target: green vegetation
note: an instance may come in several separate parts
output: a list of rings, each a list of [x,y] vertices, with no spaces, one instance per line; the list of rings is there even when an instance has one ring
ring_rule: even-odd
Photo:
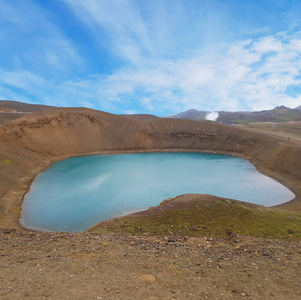
[[[228,121],[229,123],[233,122],[231,123],[235,123],[244,124],[251,123],[252,121],[247,118],[243,119],[233,119],[232,121]]]
[[[108,232],[136,234],[150,233],[154,235],[176,235],[199,236],[224,237],[235,234],[269,238],[301,240],[301,213],[296,213],[258,206],[246,205],[233,201],[225,200],[227,201],[215,201],[208,205],[199,206],[194,208],[175,210],[165,210],[157,214],[146,216],[120,218],[115,220],[101,223],[90,231],[98,232]]]
[[[17,217],[20,218],[21,216],[21,206],[18,206],[17,209]]]
[[[0,160],[0,164],[4,165],[8,165],[12,164],[12,161],[10,160]]]

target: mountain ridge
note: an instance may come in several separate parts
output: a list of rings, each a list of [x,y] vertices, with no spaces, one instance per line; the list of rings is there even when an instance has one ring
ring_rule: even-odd
[[[182,119],[199,121],[206,120],[215,120],[212,118],[212,113],[217,113],[218,115],[215,121],[230,124],[240,124],[256,122],[278,122],[301,121],[301,105],[293,109],[282,105],[269,110],[255,111],[201,111],[193,108],[186,111],[163,117],[166,118]],[[32,104],[10,100],[0,100],[0,125],[2,125],[29,113],[46,111],[55,109],[58,107],[38,104]],[[129,115],[121,114],[123,116],[139,120],[150,121],[148,120],[160,118],[156,116],[147,114],[135,114]]]
[[[215,121],[223,122],[228,124],[260,122],[280,122],[297,121],[301,121],[301,105],[293,109],[287,107],[282,105],[283,106],[278,106],[270,110],[254,111],[232,111],[234,112],[226,111],[213,111],[219,114]],[[191,120],[207,120],[206,117],[211,111],[201,111],[194,109],[189,109],[189,110],[175,114],[171,116],[166,116],[166,118],[188,119]]]

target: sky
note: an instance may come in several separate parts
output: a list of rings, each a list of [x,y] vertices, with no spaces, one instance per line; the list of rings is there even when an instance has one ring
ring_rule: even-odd
[[[118,114],[145,113],[160,116],[170,115],[193,108],[198,110],[213,111],[261,110],[283,105],[294,108],[301,104],[301,0],[110,0],[0,0],[0,99],[67,107],[86,107]]]

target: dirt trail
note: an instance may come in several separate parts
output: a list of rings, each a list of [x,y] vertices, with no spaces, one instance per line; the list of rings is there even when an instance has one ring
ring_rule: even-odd
[[[261,133],[269,136],[279,138],[286,141],[290,141],[298,143],[299,146],[301,142],[301,123],[299,122],[291,122],[289,123],[259,123],[244,125],[239,125],[239,127],[243,128],[246,130],[257,133]]]
[[[258,129],[248,128],[244,128],[247,130],[252,132],[261,133],[271,137],[275,137],[281,139],[285,141],[289,141],[288,140],[296,144],[296,145],[300,145],[301,143],[301,138],[297,136],[293,135],[293,136],[286,133],[281,132],[279,133],[273,132],[273,133],[267,130]]]

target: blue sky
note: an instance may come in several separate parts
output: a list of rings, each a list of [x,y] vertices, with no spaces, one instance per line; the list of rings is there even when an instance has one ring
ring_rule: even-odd
[[[109,0],[0,0],[0,99],[5,99],[59,106],[83,106],[115,113],[150,113],[160,116],[173,114],[192,108],[203,110],[261,110],[283,105],[293,108],[301,104],[301,1],[295,0]]]

